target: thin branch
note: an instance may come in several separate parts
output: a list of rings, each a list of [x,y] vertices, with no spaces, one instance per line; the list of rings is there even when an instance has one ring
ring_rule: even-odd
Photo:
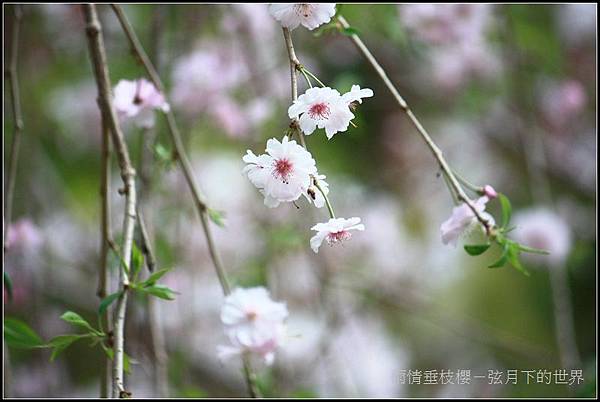
[[[298,79],[297,72],[302,71],[305,77],[304,71],[295,53],[294,47],[291,36],[291,33],[288,28],[283,27],[283,33],[289,58],[290,66],[291,83],[292,101],[296,101],[298,97]],[[303,133],[299,126],[297,119],[294,119],[290,127],[295,130],[302,146],[307,149],[305,138]]]
[[[184,146],[172,111],[170,110],[166,115],[168,129],[178,162],[193,196],[194,202],[200,216],[207,240],[211,257],[221,284],[225,294],[229,294],[230,288],[222,263],[212,241],[212,237],[208,223],[208,208],[205,198],[198,188],[193,175],[193,170],[190,162],[186,155]],[[165,91],[164,86],[155,68],[146,53],[132,27],[127,17],[119,5],[111,4],[112,7],[120,23],[134,53],[136,58],[140,61],[150,79],[158,90],[165,95]]]
[[[429,148],[437,161],[440,167],[448,179],[451,186],[455,191],[459,200],[467,205],[485,229],[488,235],[492,233],[493,224],[486,219],[481,214],[476,208],[472,200],[468,197],[443,156],[442,152],[432,139],[405,101],[389,78],[384,70],[358,35],[354,34],[348,36],[353,42],[358,49],[371,65],[379,76],[409,119]],[[350,28],[350,25],[342,15],[338,15],[337,19],[342,28]]]
[[[13,137],[9,156],[7,180],[5,192],[4,225],[4,250],[6,250],[8,245],[7,241],[9,228],[12,217],[12,208],[16,175],[18,164],[18,157],[21,137],[23,129],[23,121],[21,108],[19,84],[17,68],[18,62],[18,51],[22,10],[20,5],[14,5],[14,16],[12,20],[12,38],[8,68],[5,72],[5,76],[8,80],[10,89],[13,120]]]
[[[177,159],[192,194],[196,208],[198,212],[207,243],[209,252],[224,294],[230,294],[231,288],[226,273],[215,245],[210,228],[207,204],[195,181],[191,164],[187,155],[171,108],[166,114],[167,126]],[[166,95],[164,86],[153,64],[147,55],[127,17],[120,6],[116,4],[110,4],[114,11],[130,44],[131,49],[135,56],[141,63],[150,79],[159,91]],[[260,393],[255,383],[255,379],[249,361],[244,357],[244,373],[248,386],[249,394],[253,397],[261,397]]]
[[[127,146],[120,128],[112,102],[110,78],[103,39],[102,30],[94,4],[83,4],[83,8],[86,25],[86,30],[88,45],[98,90],[98,103],[101,111],[102,117],[110,130],[120,169],[124,187],[121,192],[125,194],[125,212],[123,222],[123,238],[122,255],[125,265],[119,271],[119,287],[122,291],[116,305],[114,320],[113,372],[112,397],[115,398],[129,395],[124,388],[123,368],[124,354],[124,331],[129,281],[128,277],[136,218],[136,204],[135,171],[131,163]]]
[[[100,227],[101,237],[97,295],[101,301],[109,294],[108,283],[110,283],[108,265],[108,254],[110,250],[111,239],[110,210],[110,131],[104,118],[102,120],[101,162],[101,181],[100,185],[101,205],[101,216]],[[102,368],[100,382],[100,398],[107,398],[111,380],[111,363],[110,358],[106,357]],[[110,323],[108,311],[101,316],[102,329],[107,333],[110,333]]]

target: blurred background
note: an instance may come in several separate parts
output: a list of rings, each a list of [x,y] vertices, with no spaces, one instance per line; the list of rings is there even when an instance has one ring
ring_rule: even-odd
[[[339,248],[322,247],[318,255],[309,249],[310,226],[327,218],[327,210],[311,208],[305,201],[267,210],[259,193],[241,173],[246,149],[262,154],[267,138],[283,138],[291,98],[288,61],[280,25],[269,15],[267,5],[230,5],[131,5],[123,7],[163,78],[200,186],[212,207],[224,212],[225,228],[214,226],[216,241],[231,279],[238,286],[266,285],[275,300],[286,301],[290,314],[287,327],[293,336],[278,353],[273,367],[257,367],[260,386],[266,396],[313,397],[588,397],[596,396],[596,5],[343,5],[339,10],[362,37],[456,170],[477,185],[490,184],[513,202],[514,237],[525,244],[550,250],[550,256],[525,259],[530,278],[509,267],[488,269],[501,252],[495,249],[479,257],[469,257],[461,247],[443,246],[439,229],[454,205],[431,154],[376,75],[344,34],[297,28],[292,32],[299,60],[328,85],[346,93],[354,83],[375,90],[356,112],[356,126],[328,141],[320,130],[307,138],[308,146],[331,187],[330,197],[339,216],[360,216],[367,229]],[[4,316],[22,319],[45,339],[74,331],[58,317],[71,309],[95,324],[99,300],[96,293],[100,238],[100,118],[79,5],[24,5],[18,63],[24,124],[5,268],[13,283],[13,300],[4,297]],[[174,301],[157,301],[154,314],[149,314],[147,297],[130,297],[125,351],[135,360],[127,384],[135,397],[168,396],[177,397],[246,396],[238,360],[219,362],[215,347],[226,339],[219,318],[223,296],[209,258],[202,229],[181,173],[167,158],[172,149],[162,116],[153,131],[123,125],[135,165],[150,154],[144,167],[146,218],[156,250],[159,267],[175,267],[163,281],[180,293]],[[49,351],[9,349],[5,359],[7,393],[17,397],[97,397],[103,351],[78,341],[52,363]],[[99,5],[112,82],[143,77],[110,6]],[[584,382],[578,386],[547,384],[488,384],[488,371],[582,369]],[[471,370],[471,376],[486,376],[466,384],[411,385],[401,377],[410,370]],[[118,170],[113,158],[112,215],[114,238],[119,239],[123,208]],[[13,130],[9,91],[4,89],[5,168]],[[164,334],[165,370],[155,370],[154,345]],[[4,6],[5,49],[10,46],[12,6]],[[490,211],[499,217],[498,202],[491,202]],[[112,258],[113,279],[119,262]]]

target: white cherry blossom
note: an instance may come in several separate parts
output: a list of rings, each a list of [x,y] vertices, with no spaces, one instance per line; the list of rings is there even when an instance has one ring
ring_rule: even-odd
[[[164,112],[168,112],[170,108],[162,93],[157,90],[153,83],[143,78],[134,81],[126,80],[120,80],[115,87],[113,91],[113,100],[115,109],[121,118],[129,119],[133,119],[138,126],[148,128],[154,126],[155,120],[154,110],[160,110]]]
[[[218,358],[225,359],[235,355],[246,353],[258,355],[269,365],[273,362],[275,352],[285,339],[286,329],[285,320],[289,314],[285,303],[274,302],[270,297],[268,291],[262,287],[253,288],[236,288],[231,294],[227,296],[221,311],[221,320],[225,328],[226,334],[231,344],[218,346]]]
[[[286,28],[293,29],[301,25],[310,30],[314,29],[325,23],[329,23],[331,19],[335,14],[335,3],[283,3],[279,4],[271,4],[269,7],[270,14]]]
[[[364,225],[360,223],[361,219],[357,217],[354,217],[349,219],[341,218],[333,218],[325,223],[318,223],[310,229],[317,231],[317,234],[310,239],[310,245],[313,251],[317,254],[319,248],[324,240],[331,246],[342,242],[348,240],[352,237],[351,230],[365,231]]]
[[[479,224],[474,213],[468,205],[464,203],[461,204],[453,209],[451,217],[442,224],[440,229],[443,243],[446,244],[450,243],[454,246],[456,246],[458,240],[461,235],[469,230],[473,227]],[[473,205],[480,215],[491,223],[495,223],[493,217],[484,211],[486,203],[490,200],[487,196],[483,196],[473,203]]]
[[[256,155],[249,149],[242,160],[248,164],[243,170],[251,182],[258,188],[265,198],[264,204],[271,208],[277,207],[282,202],[289,202],[297,200],[300,196],[306,192],[311,184],[311,176],[317,173],[316,164],[311,154],[294,140],[290,141],[286,135],[281,142],[274,138],[267,141],[266,154]]]
[[[318,88],[309,88],[305,93],[298,97],[288,109],[288,114],[290,118],[299,120],[300,129],[307,135],[312,134],[316,128],[324,128],[328,139],[330,139],[338,132],[343,132],[347,130],[351,120],[355,117],[350,109],[353,107],[354,102],[362,103],[362,98],[373,96],[373,91],[369,89],[362,89],[357,85],[353,85],[351,91],[343,95],[336,90],[328,87]]]

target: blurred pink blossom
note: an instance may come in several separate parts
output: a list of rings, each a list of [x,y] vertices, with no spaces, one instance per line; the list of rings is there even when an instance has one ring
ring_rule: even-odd
[[[564,263],[572,246],[571,232],[568,223],[560,216],[550,209],[542,207],[520,211],[514,215],[513,221],[516,228],[514,232],[515,239],[524,245],[548,251],[550,255],[524,254],[525,257],[541,264],[548,262],[554,265],[558,265]]]
[[[37,250],[43,243],[43,236],[38,226],[33,223],[31,219],[27,218],[22,218],[9,225],[7,232],[7,247],[11,249],[16,248],[24,250],[29,252]]]
[[[547,82],[542,84],[543,86],[539,92],[539,106],[545,119],[551,127],[551,129],[563,131],[568,129],[567,125],[583,111],[587,103],[587,97],[584,86],[578,81],[573,79],[567,79],[560,82]]]

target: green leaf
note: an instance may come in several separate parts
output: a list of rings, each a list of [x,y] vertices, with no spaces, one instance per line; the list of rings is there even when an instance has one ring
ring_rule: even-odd
[[[153,285],[168,272],[173,269],[171,268],[165,268],[151,274],[145,281],[141,283],[141,286],[144,287],[152,286]]]
[[[225,227],[224,217],[225,219],[225,217],[223,212],[208,208],[207,212],[208,212],[209,219],[218,226],[223,227]]]
[[[54,361],[56,357],[72,344],[74,342],[83,337],[86,337],[86,335],[72,334],[67,335],[60,335],[55,337],[50,340],[46,346],[53,348],[53,350],[50,359],[52,361]]]
[[[141,251],[134,242],[132,245],[131,263],[132,269],[132,274],[135,281],[140,270],[143,265],[144,259],[144,257]]]
[[[508,260],[513,267],[527,276],[530,276],[530,274],[524,267],[521,263],[519,257],[521,252],[518,243],[511,242],[509,246],[507,256],[508,254]]]
[[[350,36],[355,35],[359,35],[359,31],[355,28],[351,27],[347,27],[340,30],[340,31],[343,35]]]
[[[495,262],[488,266],[488,268],[498,268],[502,267],[507,263],[508,259],[508,247],[509,249],[508,243],[504,243],[503,246],[503,251],[500,258]]]
[[[121,291],[114,293],[104,298],[101,302],[99,306],[98,313],[99,316],[102,316],[110,305],[121,295]]]
[[[498,196],[499,200],[501,204],[502,214],[502,227],[505,228],[507,227],[510,221],[511,216],[512,212],[512,209],[510,201],[504,194],[499,193]]]
[[[465,250],[469,255],[474,256],[480,255],[482,254],[489,249],[491,245],[489,244],[480,244],[476,245],[464,245]]]
[[[152,285],[150,286],[141,288],[137,288],[141,291],[166,300],[174,300],[176,292],[166,286],[162,285]]]
[[[96,334],[100,333],[95,329],[84,319],[78,314],[71,311],[66,311],[60,318],[65,321],[75,326],[78,326],[91,331]]]
[[[518,244],[518,246],[521,252],[522,251],[537,254],[545,255],[549,255],[550,253],[546,250],[534,248],[522,245],[523,244]]]
[[[158,143],[154,146],[154,152],[157,159],[161,161],[166,163],[171,162],[172,158],[171,156],[171,152],[165,148],[162,144]]]
[[[29,327],[26,323],[18,319],[6,317],[4,320],[4,340],[9,347],[28,349],[42,347],[44,346],[44,342],[34,330]]]
[[[4,288],[5,286],[8,297],[9,301],[12,301],[13,297],[13,290],[12,281],[9,275],[5,270],[3,273]]]

